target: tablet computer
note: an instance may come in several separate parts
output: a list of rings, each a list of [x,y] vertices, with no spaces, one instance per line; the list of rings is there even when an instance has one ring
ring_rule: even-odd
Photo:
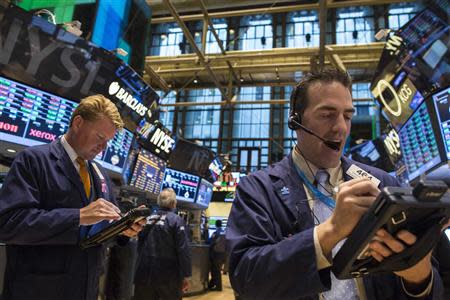
[[[136,222],[149,216],[151,212],[149,208],[145,207],[139,207],[130,210],[119,220],[113,222],[109,225],[93,235],[84,239],[80,244],[80,248],[85,249],[94,246],[96,246],[107,241],[116,236],[125,230],[131,227],[132,224]]]
[[[372,273],[378,273],[398,271],[413,266],[433,248],[439,239],[442,227],[448,220],[450,213],[450,197],[447,185],[443,183],[432,185],[431,189],[424,189],[424,193],[417,189],[398,187],[386,187],[382,190],[373,204],[363,216],[333,259],[332,271],[338,279],[346,279],[363,276]],[[380,228],[384,228],[394,236],[398,231],[405,229],[416,235],[417,239],[416,243],[408,247],[402,252],[386,258],[381,262],[376,261],[367,250],[376,233]]]

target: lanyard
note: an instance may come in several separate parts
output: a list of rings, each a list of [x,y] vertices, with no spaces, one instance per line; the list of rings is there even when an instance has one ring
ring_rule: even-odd
[[[315,199],[319,199],[322,202],[329,207],[333,209],[335,208],[335,201],[330,197],[325,195],[321,192],[307,179],[305,174],[295,165],[298,174],[303,181],[303,182],[312,193]]]

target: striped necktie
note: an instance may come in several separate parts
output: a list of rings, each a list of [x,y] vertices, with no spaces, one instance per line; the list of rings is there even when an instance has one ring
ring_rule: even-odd
[[[355,283],[353,279],[343,280],[338,280],[331,272],[331,290],[327,291],[323,293],[321,298],[327,300],[339,300],[343,299],[350,300],[359,299],[357,292]],[[330,176],[328,172],[323,169],[319,169],[315,176],[315,180],[317,187],[318,191],[319,191],[326,196],[332,197],[329,191],[331,188],[329,181]],[[333,209],[327,206],[326,204],[319,200],[316,200],[314,206],[314,212],[316,216],[321,223],[328,219],[332,214]],[[332,256],[334,256],[340,248],[344,241],[340,241],[332,251]]]
[[[87,168],[87,164],[85,160],[80,157],[77,157],[76,161],[77,161],[80,167],[79,170],[79,174],[84,187],[85,192],[88,199],[90,198],[91,186],[90,178],[89,173]]]

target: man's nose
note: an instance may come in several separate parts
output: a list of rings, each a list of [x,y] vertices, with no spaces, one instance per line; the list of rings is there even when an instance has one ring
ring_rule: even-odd
[[[344,115],[340,115],[336,120],[336,122],[333,127],[333,129],[335,132],[344,133],[347,131],[347,122]]]

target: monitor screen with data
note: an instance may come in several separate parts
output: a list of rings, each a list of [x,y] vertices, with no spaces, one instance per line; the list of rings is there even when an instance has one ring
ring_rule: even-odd
[[[195,202],[198,187],[200,182],[200,177],[195,175],[191,174],[168,168],[166,168],[164,180],[160,189],[171,188],[175,190],[177,200],[193,203]]]
[[[122,173],[130,150],[133,139],[133,135],[132,132],[126,129],[122,129],[122,131],[117,131],[117,132],[113,139],[108,142],[107,148],[94,159],[101,164],[105,168],[117,173]]]
[[[39,145],[52,142],[59,136],[65,133],[69,127],[71,115],[78,103],[55,95],[39,89],[31,87],[13,80],[0,76],[0,140],[22,145],[27,146]]]
[[[450,160],[450,87],[437,93],[432,96],[433,101],[437,114],[438,125],[440,130],[440,134],[442,138],[447,160]]]
[[[137,157],[133,173],[130,181],[130,185],[136,187],[154,194],[159,194],[164,175],[166,164],[164,160],[160,158],[146,150],[141,149]]]
[[[421,173],[426,173],[441,162],[441,160],[436,135],[433,130],[430,114],[425,101],[419,107],[416,111],[408,120],[404,125],[399,132],[400,142],[401,148],[403,155],[404,162],[407,168],[408,180],[411,181],[417,178]]]

